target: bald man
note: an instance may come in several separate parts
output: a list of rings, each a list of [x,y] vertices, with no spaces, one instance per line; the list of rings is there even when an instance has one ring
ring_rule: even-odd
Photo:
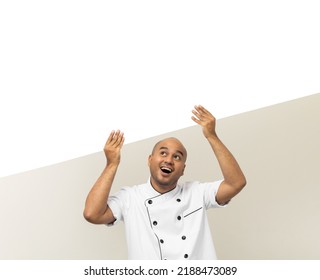
[[[119,131],[112,131],[103,149],[106,157],[106,166],[87,196],[84,212],[85,219],[91,223],[112,226],[123,220],[125,224],[128,252],[128,259],[163,260],[187,259],[200,260],[217,259],[207,217],[207,209],[225,207],[231,199],[239,193],[246,184],[246,179],[235,158],[218,137],[216,133],[216,119],[209,111],[202,106],[194,106],[192,120],[202,127],[203,134],[209,143],[222,171],[223,178],[217,181],[202,183],[197,181],[180,183],[179,179],[184,173],[187,157],[187,152],[183,144],[177,139],[172,137],[164,139],[156,143],[148,159],[150,174],[148,181],[144,184],[123,188],[114,195],[109,195],[120,161],[120,154],[124,141],[124,134]]]

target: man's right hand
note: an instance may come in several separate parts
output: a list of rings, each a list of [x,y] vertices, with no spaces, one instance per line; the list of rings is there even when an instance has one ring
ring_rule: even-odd
[[[117,166],[120,162],[120,153],[125,139],[124,137],[124,133],[118,130],[116,131],[112,131],[110,134],[104,147],[104,152],[107,160],[107,164],[117,164]]]

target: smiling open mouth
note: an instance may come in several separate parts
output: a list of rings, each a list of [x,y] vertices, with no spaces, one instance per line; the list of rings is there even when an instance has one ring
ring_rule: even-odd
[[[160,168],[162,172],[169,174],[172,172],[172,169],[167,167],[162,167]]]

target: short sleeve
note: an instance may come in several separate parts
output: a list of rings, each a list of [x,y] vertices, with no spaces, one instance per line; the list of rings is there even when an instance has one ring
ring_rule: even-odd
[[[221,184],[223,180],[219,180],[219,181],[204,183],[202,183],[204,190],[204,201],[206,208],[206,209],[211,208],[220,208],[228,206],[226,205],[228,204],[220,205],[216,200],[216,195]]]
[[[122,188],[122,189],[113,195],[109,196],[108,201],[108,203],[107,201],[109,207],[112,211],[113,215],[115,218],[116,219],[114,223],[110,224],[107,224],[107,226],[111,226],[116,224],[120,221],[123,221],[123,215],[125,210],[126,210],[125,206],[129,204],[127,202],[126,204],[127,198],[127,188]]]

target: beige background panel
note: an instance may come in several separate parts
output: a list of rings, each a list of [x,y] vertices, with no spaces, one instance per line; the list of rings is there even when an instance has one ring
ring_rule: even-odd
[[[220,137],[237,158],[246,175],[248,183],[246,188],[225,209],[209,210],[210,223],[219,259],[320,259],[320,202],[319,148],[320,138],[320,93],[310,96],[219,120],[216,126]],[[103,151],[91,155],[35,170],[11,176],[0,178],[0,218],[1,222],[0,241],[0,259],[126,259],[126,247],[123,223],[111,228],[89,224],[83,219],[82,212],[87,193],[99,175],[105,163]],[[147,164],[147,158],[155,142],[168,135],[180,138],[188,150],[187,166],[183,180],[198,180],[202,181],[219,179],[221,174],[208,144],[202,135],[200,127],[193,126],[188,128],[125,145],[122,152],[122,161],[114,185],[113,192],[124,186],[128,186],[145,182],[149,175]]]
[[[320,94],[300,99],[225,119],[220,122],[221,136],[225,141],[235,152],[247,177],[248,184],[245,190],[237,197],[226,211],[220,211],[216,213],[209,213],[215,233],[216,245],[220,258],[229,259],[320,259],[320,205],[319,201],[320,189],[320,124]]]

